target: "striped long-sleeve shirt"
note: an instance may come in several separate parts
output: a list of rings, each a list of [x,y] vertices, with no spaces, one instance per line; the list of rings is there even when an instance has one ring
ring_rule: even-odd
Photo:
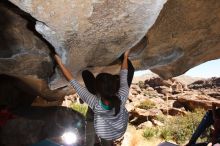
[[[94,125],[96,132],[97,135],[101,138],[108,140],[114,140],[121,137],[125,132],[127,128],[128,118],[128,113],[125,107],[125,105],[129,92],[129,88],[127,82],[127,69],[125,69],[120,71],[120,87],[118,93],[118,97],[119,97],[121,101],[120,111],[115,117],[115,111],[114,107],[112,110],[104,110],[100,104],[100,98],[95,95],[91,94],[86,88],[81,86],[76,80],[71,80],[70,82],[71,84],[74,88],[83,101],[87,103],[90,108],[93,109],[94,113]]]

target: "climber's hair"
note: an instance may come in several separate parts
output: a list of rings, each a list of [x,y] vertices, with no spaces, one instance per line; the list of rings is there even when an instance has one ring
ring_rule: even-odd
[[[109,74],[107,73],[100,73],[96,78],[96,89],[97,93],[101,98],[101,100],[107,100],[112,108],[115,108],[115,115],[117,115],[119,113],[120,109],[121,100],[119,99],[117,95],[116,95],[119,89],[119,87],[118,76]]]

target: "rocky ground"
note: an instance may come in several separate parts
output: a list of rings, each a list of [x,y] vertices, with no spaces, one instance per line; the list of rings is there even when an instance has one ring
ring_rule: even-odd
[[[175,78],[167,80],[163,80],[156,76],[149,79],[143,80],[145,81],[140,80],[137,82],[132,83],[130,91],[129,99],[126,106],[129,112],[132,113],[139,110],[141,108],[137,108],[140,104],[147,100],[151,101],[155,103],[155,107],[163,113],[169,112],[169,115],[176,116],[174,115],[182,114],[186,111],[191,111],[197,108],[201,108],[208,109],[211,107],[211,102],[217,102],[220,98],[220,93],[219,95],[220,87],[220,78],[213,78],[205,80],[203,79],[198,80],[193,83],[189,84],[180,80],[184,77]],[[146,113],[148,112],[143,112]]]
[[[126,107],[130,114],[130,126],[126,132],[124,140],[131,142],[127,145],[123,140],[121,145],[139,146],[143,145],[143,142],[145,141],[145,145],[150,145],[155,146],[160,143],[164,139],[151,139],[150,141],[145,138],[145,140],[137,140],[135,139],[143,139],[143,134],[139,132],[143,132],[143,130],[147,128],[158,127],[166,127],[166,120],[162,122],[158,120],[158,116],[166,115],[168,119],[175,117],[188,115],[190,117],[192,113],[198,109],[204,109],[204,111],[211,108],[211,102],[219,102],[220,96],[219,97],[220,85],[220,78],[202,79],[196,78],[192,78],[185,76],[181,76],[167,80],[164,80],[155,75],[146,76],[135,78],[131,86],[130,91],[129,98],[127,102]],[[138,136],[127,136],[131,133],[140,133]],[[199,123],[199,121],[202,116],[201,114],[197,118]],[[131,130],[135,128],[137,131]],[[154,142],[150,144],[149,142]]]

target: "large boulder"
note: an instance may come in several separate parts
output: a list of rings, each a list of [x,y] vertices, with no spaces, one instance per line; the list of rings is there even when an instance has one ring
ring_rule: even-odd
[[[61,3],[60,1],[49,0],[45,1],[44,0],[30,1],[10,0],[17,6],[31,15],[38,20],[35,26],[36,30],[51,44],[52,44],[56,52],[61,56],[64,63],[71,69],[74,74],[76,74],[85,67],[94,66],[106,66],[114,61],[126,50],[133,47],[135,45],[145,36],[147,31],[154,23],[166,0],[152,0],[148,1],[142,0],[137,1],[135,0],[126,0],[122,1],[118,0],[111,1],[105,0],[98,1],[90,0],[83,1],[79,0],[74,1],[70,0],[66,0]],[[54,83],[60,80],[54,79]],[[52,85],[57,86],[57,83]]]
[[[26,19],[28,16],[20,11],[12,5],[5,3],[1,2],[0,7],[0,15],[1,13],[0,22],[0,74],[4,74],[18,76],[32,76],[36,78],[40,78],[45,79],[51,74],[53,70],[53,66],[52,61],[50,55],[50,50],[47,44],[41,39],[37,33],[34,28],[35,21],[32,19]]]
[[[148,42],[147,48],[143,52],[141,56],[141,64],[146,68],[152,68],[152,71],[158,74],[164,78],[169,78],[173,76],[177,76],[182,74],[191,68],[205,62],[210,60],[219,58],[220,56],[220,1],[216,0],[199,0],[201,1],[193,0],[168,0],[164,6],[157,20],[153,26],[147,34]]]
[[[31,92],[30,94],[40,95],[48,99],[55,99],[64,95],[64,91],[56,91],[58,90],[51,91],[48,86],[48,78],[53,74],[53,70],[54,66],[51,56],[52,53],[50,45],[44,40],[41,37],[35,30],[34,25],[36,21],[27,14],[23,12],[13,5],[9,3],[1,1],[0,4],[0,61],[0,87],[1,85],[0,93],[1,95],[6,94],[12,94],[16,89]],[[1,96],[0,98],[13,98],[15,97],[9,96]],[[8,90],[5,88],[12,88],[15,90]],[[65,91],[67,94],[69,92]],[[22,98],[23,97],[17,97]]]
[[[208,110],[212,108],[212,103],[214,103],[218,105],[220,105],[220,104],[219,100],[213,99],[210,101],[210,99],[198,99],[200,98],[204,98],[202,97],[197,97],[197,99],[194,98],[194,99],[187,98],[183,96],[184,97],[179,97],[178,100],[179,103],[183,105],[185,109],[192,111],[199,108],[204,108],[202,109]]]
[[[220,78],[217,78],[213,77],[213,78],[195,81],[195,82],[187,86],[191,89],[204,89],[202,88],[208,89],[209,87],[209,89],[213,88],[217,88],[220,87]]]

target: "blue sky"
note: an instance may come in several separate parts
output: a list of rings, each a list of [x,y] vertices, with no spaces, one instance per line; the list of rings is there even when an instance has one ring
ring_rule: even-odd
[[[205,78],[216,77],[220,77],[220,59],[216,59],[218,60],[214,60],[206,62],[191,69],[184,74],[194,77],[201,77]]]
[[[209,61],[195,67],[187,71],[185,74],[186,75],[194,77],[200,77],[205,78],[216,77],[220,77],[220,59],[216,59],[216,60]],[[135,76],[137,76],[145,74],[151,72],[147,70],[144,71],[139,71],[135,72]]]

